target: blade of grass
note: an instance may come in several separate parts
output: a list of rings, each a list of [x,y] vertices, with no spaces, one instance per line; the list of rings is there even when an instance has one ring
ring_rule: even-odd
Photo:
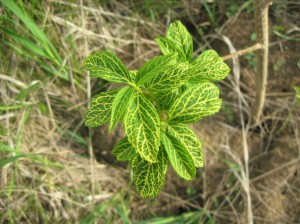
[[[152,219],[139,222],[135,223],[138,224],[150,224],[148,223],[155,224],[163,224],[180,223],[185,223],[189,221],[192,217],[194,219],[196,215],[197,220],[198,219],[200,214],[199,212],[189,212],[178,216],[162,217],[160,217]]]
[[[68,130],[67,130],[65,134],[71,139],[78,143],[85,145],[87,145],[87,142],[83,137],[76,133],[72,131]]]
[[[26,15],[16,3],[12,0],[0,0],[4,6],[11,10],[26,26],[30,31],[35,38],[39,41],[46,51],[49,56],[54,59],[60,65],[62,64],[62,60],[59,54],[54,46],[45,34],[37,25],[34,21],[33,19]]]
[[[3,41],[3,43],[7,44],[9,46],[17,52],[17,53],[26,57],[37,62],[42,68],[55,76],[57,76],[67,81],[69,81],[69,78],[65,72],[62,72],[53,67],[49,64],[46,64],[43,62],[37,57],[35,57],[29,54],[25,51],[23,49],[19,48],[14,44],[7,41]],[[76,81],[75,83],[77,84]]]
[[[131,222],[128,216],[128,209],[123,199],[120,196],[120,200],[117,200],[113,202],[113,205],[118,214],[122,221],[122,223],[126,224],[130,224]]]
[[[25,25],[30,32],[32,38],[39,44],[36,44],[26,38],[19,35],[15,32],[2,27],[1,29],[10,37],[16,42],[25,48],[28,52],[22,50],[15,47],[15,45],[11,43],[8,44],[19,53],[21,53],[25,56],[30,58],[36,61],[41,67],[50,72],[54,75],[64,79],[65,80],[69,81],[69,78],[65,69],[65,65],[57,50],[54,45],[43,31],[39,27],[32,18],[27,15],[25,11],[20,8],[13,0],[0,0],[6,8],[10,9]],[[55,65],[59,67],[58,70],[41,61],[41,58],[47,59],[54,63]],[[37,56],[33,56],[29,52],[33,52]],[[23,30],[21,25],[16,28]]]
[[[14,110],[22,108],[28,106],[28,104],[17,104],[19,105],[7,106],[0,106],[0,111],[3,111]]]
[[[36,44],[29,40],[17,34],[11,30],[8,29],[2,26],[0,26],[0,29],[10,37],[18,43],[19,43],[23,46],[28,50],[37,55],[43,57],[50,59],[52,59],[42,48],[36,45]]]
[[[28,106],[27,106],[23,114],[21,121],[20,121],[17,133],[16,142],[16,149],[19,150],[20,150],[21,140],[21,136],[23,128],[25,124],[29,117],[31,109],[32,109],[32,106],[30,105]]]
[[[0,152],[3,153],[13,153],[14,156],[9,158],[3,159],[5,160],[0,160],[0,167],[2,167],[9,163],[16,161],[19,158],[23,157],[27,157],[38,162],[43,165],[50,165],[54,167],[61,168],[65,167],[63,165],[63,164],[56,162],[52,162],[51,160],[45,159],[38,155],[41,155],[39,154],[22,154],[19,150],[12,148],[5,144],[0,142]]]
[[[0,147],[1,151],[0,152],[5,153],[15,153],[17,156],[20,152],[17,150],[12,148],[5,144],[0,142]]]
[[[14,170],[15,172],[14,172],[10,181],[8,190],[7,195],[8,193],[8,198],[9,200],[13,200],[12,195],[13,190],[15,185],[16,170]],[[14,224],[15,222],[14,223],[14,218],[13,218],[14,216],[12,211],[10,207],[9,206],[7,213],[8,211],[8,215],[10,222],[10,223]]]
[[[214,26],[215,23],[215,4],[212,9],[211,11],[211,9],[207,3],[205,2],[204,1],[203,5],[205,9],[208,14],[211,21]]]
[[[0,161],[0,166],[1,168],[10,163],[12,163],[19,159],[19,158],[26,157],[26,155],[19,155],[11,157],[1,160]]]
[[[109,203],[102,203],[102,204],[95,206],[93,211],[91,212],[81,219],[79,223],[82,224],[93,224],[98,222],[99,220],[100,217],[102,221],[104,220],[108,220],[108,214],[104,211],[106,211],[107,207],[109,207]]]
[[[33,160],[34,160],[45,166],[48,166],[49,165],[53,167],[60,168],[64,168],[64,165],[60,163],[56,162],[53,162],[46,157],[45,159],[39,156],[35,155],[26,155]]]
[[[32,82],[30,85],[25,88],[23,88],[17,96],[16,98],[17,100],[22,102],[23,101],[26,99],[30,92],[31,92],[37,89],[42,86],[42,83],[40,82]]]
[[[61,135],[63,135],[76,142],[82,144],[86,145],[87,143],[86,139],[83,138],[83,137],[76,133],[70,130],[64,130],[59,127],[57,127],[57,129]]]

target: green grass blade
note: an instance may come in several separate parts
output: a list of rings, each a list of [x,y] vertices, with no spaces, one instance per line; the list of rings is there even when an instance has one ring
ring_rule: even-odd
[[[13,148],[12,148],[5,144],[0,142],[0,150],[1,148],[0,152],[3,153],[3,152],[6,153],[13,153],[17,154],[21,153],[17,150]]]
[[[27,156],[25,155],[16,155],[18,156],[11,157],[1,160],[0,161],[0,166],[1,168],[10,163],[12,163],[20,158],[25,157]]]
[[[16,98],[17,100],[22,102],[23,101],[24,101],[29,94],[31,92],[39,88],[42,84],[41,82],[34,82],[32,83],[27,87],[21,90],[19,94],[18,94]]]
[[[122,221],[122,223],[126,224],[130,224],[132,223],[129,218],[128,215],[128,210],[129,210],[126,205],[123,199],[121,197],[120,201],[115,201],[114,200],[113,205],[117,213],[121,219]]]
[[[5,33],[14,40],[18,43],[20,44],[28,50],[37,55],[43,57],[50,59],[51,59],[44,51],[44,50],[39,47],[34,43],[27,39],[19,35],[12,31],[1,26],[0,25],[0,29],[2,29],[4,33]]]
[[[67,81],[69,81],[69,78],[67,73],[63,68],[62,71],[58,70],[49,64],[47,64],[41,61],[39,57],[35,57],[30,54],[22,49],[16,46],[12,43],[6,41],[2,41],[16,51],[17,53],[30,59],[37,62],[44,70],[55,76],[57,76]],[[75,84],[81,88],[82,90],[82,88],[78,82],[79,81],[75,80]]]
[[[200,211],[198,212],[191,212],[185,213],[181,215],[177,216],[163,217],[157,217],[152,219],[139,222],[134,223],[137,224],[179,224],[194,223],[199,223],[199,216],[201,215]],[[195,221],[193,222],[190,221]]]
[[[50,57],[55,60],[58,65],[62,65],[62,60],[59,54],[54,46],[43,31],[39,28],[32,18],[31,18],[27,15],[23,11],[13,0],[0,0],[4,6],[11,10],[26,26],[30,31],[37,41],[38,40],[41,44],[42,46]]]
[[[6,106],[0,106],[0,111],[3,111],[14,110],[22,108],[28,106],[28,104],[18,104],[20,105]]]

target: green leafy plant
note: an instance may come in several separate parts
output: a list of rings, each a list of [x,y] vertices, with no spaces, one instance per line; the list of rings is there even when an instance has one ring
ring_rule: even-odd
[[[294,89],[296,93],[296,97],[298,101],[299,105],[300,103],[300,87],[298,86],[294,86]]]
[[[203,163],[201,143],[195,134],[187,125],[195,122],[207,116],[214,114],[220,110],[222,102],[219,96],[219,89],[213,82],[225,78],[229,72],[229,68],[215,51],[207,50],[194,59],[192,58],[193,46],[192,37],[180,21],[172,22],[167,31],[166,37],[160,37],[156,39],[163,55],[154,58],[147,62],[137,71],[129,71],[117,56],[112,53],[106,51],[94,53],[85,60],[84,68],[90,71],[90,76],[100,78],[112,82],[117,82],[127,84],[124,88],[116,89],[98,94],[92,100],[91,105],[86,114],[85,125],[91,127],[96,127],[110,121],[109,129],[113,130],[119,120],[124,124],[126,137],[116,144],[112,153],[121,161],[128,161],[133,173],[133,178],[136,190],[143,197],[154,197],[158,195],[164,183],[169,162],[181,178],[190,180],[196,176],[196,167],[202,167]]]

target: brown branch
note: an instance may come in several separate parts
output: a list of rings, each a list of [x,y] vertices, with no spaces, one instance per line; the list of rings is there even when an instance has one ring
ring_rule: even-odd
[[[233,58],[236,57],[245,55],[257,50],[262,49],[262,45],[258,43],[248,48],[234,52],[234,53],[223,56],[222,59],[225,61]]]
[[[254,12],[255,22],[257,37],[257,43],[262,44],[262,49],[256,53],[257,63],[257,68],[258,68],[256,76],[256,94],[254,103],[252,107],[252,119],[255,124],[259,123],[262,113],[265,101],[266,95],[266,91],[268,72],[268,68],[269,40],[269,36],[268,27],[269,29],[268,20],[268,11],[269,7],[272,3],[272,0],[254,0],[253,5],[254,3]]]

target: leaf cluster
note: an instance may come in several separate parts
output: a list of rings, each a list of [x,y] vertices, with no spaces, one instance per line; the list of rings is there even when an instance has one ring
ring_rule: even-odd
[[[91,105],[86,114],[85,125],[91,127],[96,127],[110,121],[109,129],[113,130],[119,120],[124,124],[126,137],[116,144],[112,153],[121,161],[128,161],[133,173],[133,177],[136,190],[143,197],[154,197],[158,195],[164,183],[169,162],[181,178],[190,180],[196,176],[196,167],[203,167],[203,160],[201,143],[195,134],[187,125],[195,122],[207,116],[214,114],[220,110],[222,102],[219,96],[219,88],[212,82],[224,79],[229,72],[229,68],[214,50],[207,50],[194,59],[192,58],[193,46],[193,41],[191,36],[180,21],[176,21],[170,24],[165,37],[158,37],[156,41],[163,55],[153,58],[146,63],[137,71],[129,71],[119,58],[112,53],[106,51],[94,53],[85,60],[84,68],[90,71],[90,76],[100,78],[112,82],[124,83],[126,87],[100,93],[92,99]]]

